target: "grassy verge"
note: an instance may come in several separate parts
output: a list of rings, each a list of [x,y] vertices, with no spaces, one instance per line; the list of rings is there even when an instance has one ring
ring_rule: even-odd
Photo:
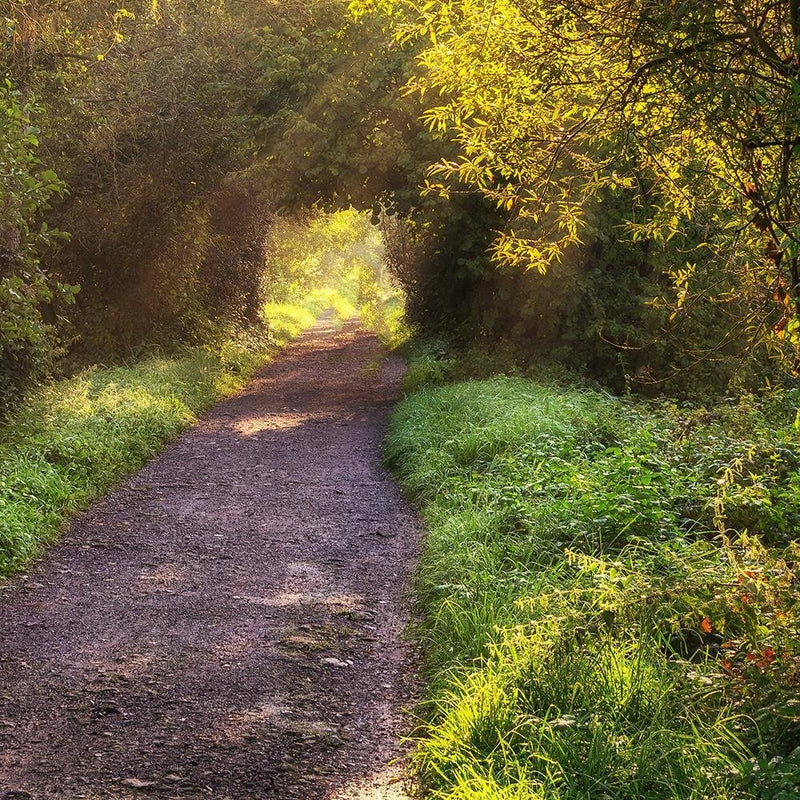
[[[789,800],[800,793],[800,658],[797,525],[800,520],[800,438],[792,423],[799,398],[785,395],[762,406],[748,400],[718,411],[688,410],[618,400],[595,391],[518,378],[496,378],[419,389],[393,415],[386,458],[422,508],[429,532],[416,584],[423,617],[416,632],[424,648],[428,688],[413,761],[426,795],[437,800],[559,800],[636,798]]]
[[[196,419],[196,414],[220,399],[237,391],[257,366],[267,358],[267,349],[231,341],[216,350],[195,349],[178,358],[150,358],[129,366],[93,367],[70,379],[56,382],[34,394],[0,431],[0,577],[22,569],[58,533],[65,518],[108,490],[125,475],[135,470]]]
[[[324,289],[307,292],[302,298],[295,301],[273,302],[264,305],[262,315],[270,334],[270,339],[279,346],[284,344],[312,326],[323,311],[331,310],[337,322],[341,323],[357,314],[357,309],[353,302],[341,292],[334,289]]]

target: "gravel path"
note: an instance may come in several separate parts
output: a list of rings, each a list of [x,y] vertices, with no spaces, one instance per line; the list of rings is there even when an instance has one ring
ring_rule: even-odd
[[[350,322],[340,333],[321,322],[258,375],[242,394],[217,406],[154,461],[72,524],[69,531],[29,573],[0,587],[0,798],[176,798],[386,800],[406,797],[396,763],[403,720],[399,709],[411,703],[411,653],[400,637],[408,618],[403,595],[417,551],[418,528],[397,487],[379,466],[386,412],[397,397],[403,364]]]

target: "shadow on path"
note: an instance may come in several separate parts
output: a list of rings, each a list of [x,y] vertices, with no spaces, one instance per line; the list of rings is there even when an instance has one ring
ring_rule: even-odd
[[[403,364],[350,322],[340,334],[323,321],[264,369],[242,394],[217,406],[149,465],[72,524],[64,538],[26,575],[0,588],[0,798],[216,798],[347,799],[404,797],[399,767],[386,765],[399,755],[400,708],[410,703],[410,654],[400,637],[408,618],[401,598],[416,555],[418,528],[396,485],[380,468],[380,451],[387,410],[397,398]]]

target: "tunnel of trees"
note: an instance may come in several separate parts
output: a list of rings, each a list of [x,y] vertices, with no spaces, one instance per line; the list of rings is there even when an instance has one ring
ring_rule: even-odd
[[[791,3],[685,2],[540,3],[533,0],[444,3],[238,0],[109,2],[5,0],[2,21],[0,256],[0,403],[9,409],[30,382],[70,365],[130,355],[146,347],[212,340],[233,328],[257,325],[263,299],[278,296],[283,278],[270,263],[268,236],[277,219],[353,206],[382,221],[390,269],[406,294],[409,322],[454,342],[501,344],[517,362],[555,361],[580,370],[614,390],[707,394],[756,383],[766,374],[791,376],[798,333],[797,151],[797,8]]]
[[[397,395],[373,394],[388,420],[380,443],[372,405],[353,411],[369,428],[369,461],[391,470],[420,510],[425,534],[413,589],[424,698],[415,712],[410,772],[431,798],[780,800],[800,797],[800,414],[800,0],[0,0],[0,579],[21,573],[76,513],[110,491],[218,401],[239,391],[272,354],[331,308],[337,324],[359,313],[365,329],[383,326],[388,302],[408,334],[406,366],[357,325],[321,325],[313,334],[352,386],[379,384],[394,363]],[[251,466],[219,498],[219,528],[242,479],[268,515],[271,490],[302,502],[294,487],[312,477],[319,495],[334,498],[354,536],[402,540],[393,514],[381,525],[323,470],[299,458],[264,484]],[[247,450],[265,469],[278,440],[324,452],[325,432],[306,440],[246,439]],[[330,523],[324,513],[301,508],[285,524],[308,536]],[[352,452],[334,435],[335,450],[353,481],[361,481],[367,451]],[[368,343],[369,363],[347,362],[346,342]],[[314,406],[290,431],[328,417]],[[371,496],[384,491],[383,478],[358,485]]]

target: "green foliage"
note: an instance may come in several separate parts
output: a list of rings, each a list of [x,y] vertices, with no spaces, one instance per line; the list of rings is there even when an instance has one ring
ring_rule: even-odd
[[[27,264],[36,264],[41,251],[50,245],[57,234],[41,221],[41,213],[50,207],[51,197],[63,194],[64,185],[53,171],[44,168],[36,154],[39,143],[39,130],[33,123],[33,116],[41,110],[23,99],[22,94],[7,81],[0,88],[0,140],[4,145],[0,155],[4,190],[0,200],[0,229],[3,233],[3,259],[10,260],[14,255]]]
[[[280,218],[274,222],[271,234],[266,282],[271,301],[264,306],[263,315],[271,332],[278,340],[310,326],[322,311],[331,310],[339,322],[358,315],[363,326],[377,333],[391,346],[397,346],[407,334],[403,321],[404,308],[401,296],[389,277],[384,265],[384,244],[380,231],[365,214],[351,208],[342,211]]]
[[[493,252],[498,263],[549,272],[581,242],[597,241],[590,230],[598,199],[627,194],[629,210],[605,225],[601,235],[616,235],[612,227],[623,228],[629,243],[670,249],[670,258],[660,260],[651,298],[661,307],[667,329],[685,344],[684,362],[730,360],[734,353],[765,345],[778,355],[791,355],[798,342],[798,243],[797,80],[795,69],[800,13],[793,4],[695,1],[658,7],[636,0],[564,1],[430,2],[421,5],[403,0],[367,0],[352,3],[358,14],[390,15],[399,42],[416,42],[421,49],[416,74],[406,87],[428,104],[423,115],[431,131],[458,144],[458,155],[443,153],[429,171],[428,191],[450,199],[466,191],[477,191],[508,216],[508,223],[494,230]],[[622,326],[635,325],[645,310],[620,318]],[[652,336],[646,325],[637,338],[647,341]],[[709,306],[714,307],[710,328],[706,319]],[[616,309],[607,305],[613,327]]]
[[[4,46],[0,55],[0,74],[10,77],[21,96],[38,98],[39,156],[63,178],[70,189],[47,215],[47,225],[69,231],[73,238],[44,254],[43,267],[55,280],[84,287],[67,325],[62,302],[47,311],[48,322],[59,326],[74,356],[84,359],[136,354],[142,346],[220,340],[219,328],[257,324],[266,212],[248,183],[238,178],[223,179],[239,165],[247,149],[240,116],[244,88],[253,80],[255,64],[247,59],[253,32],[266,18],[261,5],[241,2],[189,4],[177,0],[155,4],[145,0],[125,4],[11,2],[2,23]],[[9,223],[9,233],[25,243],[26,227],[18,220]],[[0,151],[5,149],[14,130],[0,122]],[[52,183],[44,188],[53,193],[54,171],[36,168],[38,176]],[[49,347],[43,340],[32,361],[45,363]]]
[[[728,297],[718,299],[717,265],[710,256],[697,257],[693,280],[703,285],[708,301],[696,305],[691,314],[672,316],[667,297],[672,290],[666,271],[696,247],[698,231],[692,228],[664,243],[632,242],[623,229],[632,212],[629,192],[605,194],[586,211],[582,244],[572,246],[544,273],[501,266],[491,261],[489,250],[494,233],[507,222],[484,198],[471,194],[453,196],[448,203],[429,204],[406,221],[395,219],[386,233],[388,265],[407,297],[407,316],[426,337],[446,337],[452,350],[491,353],[496,371],[523,371],[557,364],[585,375],[616,392],[663,393],[703,400],[729,391],[760,386],[766,377],[777,378],[762,349],[752,350],[745,330],[730,331],[730,316],[739,301]],[[744,313],[745,300],[735,311]]]
[[[336,288],[355,301],[358,290],[360,269],[371,273],[379,268],[381,261],[381,245],[379,233],[367,216],[350,207],[349,209],[330,213],[316,212],[276,219],[272,227],[269,244],[267,273],[265,277],[267,296],[272,300],[303,300],[314,290]]]
[[[280,343],[294,338],[313,325],[317,318],[315,314],[307,308],[299,305],[288,303],[266,303],[263,309],[263,315],[273,341]]]
[[[48,263],[50,269],[84,289],[72,318],[75,355],[87,359],[129,356],[143,345],[168,347],[177,342],[201,343],[219,338],[219,327],[258,325],[268,212],[255,187],[240,175],[250,153],[243,115],[247,86],[255,80],[257,43],[254,31],[267,22],[266,9],[257,4],[233,2],[191,4],[182,2],[161,3],[157,10],[144,0],[126,5],[127,14],[120,16],[91,2],[42,7],[38,21],[42,33],[33,50],[34,69],[27,78],[47,104],[42,148],[71,188],[69,199],[56,209],[55,222],[73,234],[70,244],[60,249]],[[54,59],[53,51],[74,53],[75,58]]]
[[[472,194],[455,198],[449,203],[428,204],[407,219],[390,218],[383,223],[388,267],[404,291],[409,322],[431,331],[453,331],[475,322],[475,309],[490,283],[493,271],[488,252],[495,228],[502,224],[502,218],[479,196]]]
[[[765,797],[797,790],[796,748],[800,745],[800,717],[796,703],[800,674],[796,515],[800,509],[795,459],[800,443],[793,421],[796,396],[779,394],[760,404],[751,400],[712,412],[621,401],[578,387],[517,378],[497,378],[422,389],[402,402],[392,421],[385,457],[422,507],[429,531],[416,584],[424,615],[416,633],[423,645],[429,689],[417,735],[414,762],[423,785],[432,798],[718,798]],[[453,374],[459,367],[435,358],[442,351],[430,344],[428,361]]]
[[[0,418],[5,416],[27,386],[35,379],[47,373],[55,343],[54,330],[42,319],[41,306],[52,303],[57,296],[63,302],[70,302],[76,287],[66,287],[48,280],[40,267],[40,256],[61,234],[49,228],[41,215],[50,208],[51,198],[63,194],[64,186],[53,171],[44,168],[36,154],[39,132],[33,123],[33,116],[39,111],[6,81],[0,88],[0,172],[4,188],[0,196]]]
[[[418,188],[428,162],[439,152],[418,117],[422,108],[416,98],[401,95],[400,88],[413,73],[414,48],[397,44],[381,16],[356,22],[349,12],[347,0],[321,0],[282,5],[262,33],[259,76],[253,87],[249,120],[258,152],[250,171],[279,210],[297,210],[321,201],[344,207],[354,204],[365,209],[376,208],[382,200],[407,210],[419,202]]]

